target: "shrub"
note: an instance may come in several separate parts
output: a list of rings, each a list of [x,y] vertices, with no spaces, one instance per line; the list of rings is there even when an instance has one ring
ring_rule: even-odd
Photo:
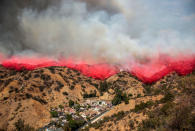
[[[174,106],[171,104],[174,104],[169,102],[165,104],[161,107],[160,112],[162,115],[168,115],[168,110],[172,107]]]
[[[130,128],[133,129],[135,128],[134,123],[134,121],[132,120],[130,120],[129,123]]]
[[[72,115],[68,114],[67,113],[66,118],[69,122],[72,118]]]
[[[70,86],[70,89],[73,90],[75,88],[72,84],[72,86]]]
[[[144,88],[146,92],[146,94],[151,94],[152,90],[151,85],[143,85]]]
[[[16,131],[35,131],[35,129],[28,125],[24,124],[24,120],[19,119],[18,121],[14,123],[15,127],[16,127]]]
[[[78,111],[80,110],[80,104],[76,104],[75,106],[75,110]]]
[[[117,121],[121,119],[125,116],[126,112],[123,111],[120,111],[120,112],[114,114],[109,119],[111,119],[114,120],[114,118],[117,118],[115,119]],[[108,118],[107,118],[108,119]]]
[[[73,107],[74,105],[74,101],[70,100],[69,101],[69,107]]]
[[[186,125],[189,126],[190,124],[191,118],[190,113],[191,115],[191,110],[189,106],[183,106],[185,107],[181,106],[183,107],[179,106],[181,107],[176,108],[174,114],[173,118],[170,123],[169,126],[170,126],[172,130],[184,130],[184,129]]]
[[[154,89],[154,95],[159,95],[161,93],[161,89],[157,88],[158,89]]]
[[[126,93],[122,93],[122,91],[118,89],[115,90],[116,94],[112,101],[113,106],[114,105],[117,105],[121,103],[123,101],[126,103],[124,104],[129,104],[129,98],[128,98]]]
[[[52,74],[55,74],[55,67],[51,67],[49,68],[48,68]]]
[[[35,78],[41,77],[40,76],[39,74],[35,74],[34,77]]]
[[[95,83],[91,83],[89,84],[93,85],[97,90],[99,85]]]
[[[72,118],[69,122],[69,126],[72,130],[76,130],[77,129],[83,125],[84,125],[85,121],[81,120],[72,120]]]
[[[42,100],[39,96],[35,96],[31,98],[41,103],[42,104],[47,104],[47,100],[46,102],[43,98]]]
[[[157,125],[158,127],[159,123],[159,120],[158,120],[154,118],[150,119],[149,119],[142,121],[142,125],[144,129],[155,129]]]
[[[64,86],[60,81],[56,81],[57,86],[56,86],[55,90],[59,92],[60,92],[60,91]]]
[[[14,88],[15,87],[11,86],[10,87],[9,93],[10,93],[14,92]]]
[[[115,96],[112,101],[112,105],[116,105],[120,104],[122,100],[119,96],[115,95]]]
[[[43,91],[45,87],[46,86],[40,86],[36,88],[39,88],[40,92],[44,92]]]
[[[133,95],[131,93],[127,96],[132,97]]]
[[[45,81],[49,81],[51,78],[49,75],[45,74],[41,74],[40,78]]]
[[[174,95],[169,92],[165,94],[165,96],[159,101],[162,103],[170,102],[174,100]]]
[[[64,93],[62,94],[67,96],[69,94],[66,92],[62,92]]]
[[[3,100],[6,100],[10,97],[4,97]]]
[[[129,100],[126,94],[127,93],[124,93],[122,98],[125,103],[125,104],[129,104]]]
[[[27,99],[32,98],[32,95],[28,93],[25,94]]]
[[[104,81],[100,83],[100,86],[99,88],[101,95],[104,91],[105,93],[108,89],[108,85],[106,81],[104,79]]]
[[[83,85],[81,85],[82,88],[87,88]]]
[[[138,94],[137,96],[138,98],[141,97],[141,94]]]
[[[155,104],[151,101],[149,101],[145,103],[141,102],[138,106],[137,104],[133,110],[135,112],[141,111],[142,110],[146,108],[149,108]]]
[[[96,97],[96,90],[93,91],[95,92],[90,92],[90,94],[86,93],[86,91],[83,95],[83,98],[87,98]]]
[[[6,80],[5,79],[4,86],[4,87],[8,86],[12,80],[11,78]]]
[[[58,113],[56,111],[52,111],[50,112],[51,116],[52,117],[58,117]]]
[[[61,105],[60,106],[59,104],[59,108],[62,109],[65,107]]]

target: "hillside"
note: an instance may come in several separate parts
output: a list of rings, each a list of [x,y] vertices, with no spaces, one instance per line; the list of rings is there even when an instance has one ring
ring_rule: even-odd
[[[81,85],[86,87],[85,91],[88,92],[92,91],[97,90],[94,85],[99,84],[99,81],[86,77],[82,75],[78,72],[67,68],[59,67],[54,67],[39,69],[31,71],[23,71],[17,72],[13,70],[8,70],[2,67],[1,66],[0,77],[0,108],[1,119],[5,120],[0,122],[0,127],[6,127],[13,128],[13,123],[19,118],[24,119],[26,123],[28,123],[34,127],[41,127],[50,120],[50,116],[49,112],[50,108],[66,102],[70,99],[74,100],[79,101],[83,99],[82,95],[83,91]],[[68,92],[68,95],[67,95],[63,92]]]
[[[103,116],[100,121],[85,127],[86,128],[82,130],[130,130],[128,129],[135,130],[151,130],[166,129],[162,126],[161,128],[161,120],[159,123],[147,123],[150,119],[160,119],[162,113],[157,111],[167,105],[174,105],[162,112],[167,115],[166,116],[162,115],[163,120],[167,123],[172,121],[174,117],[169,114],[178,108],[183,104],[189,109],[190,116],[188,124],[184,123],[182,128],[192,129],[193,123],[189,124],[194,120],[194,108],[195,74],[193,73],[186,76],[179,76],[175,73],[170,74],[157,82],[149,85],[144,84],[135,77],[124,71],[112,76],[105,80],[97,80],[83,75],[79,72],[65,67],[52,67],[40,68],[30,71],[26,70],[16,71],[7,69],[1,66],[0,69],[0,116],[1,119],[0,124],[0,129],[9,130],[15,129],[15,124],[19,119],[24,120],[24,123],[27,124],[36,129],[43,127],[49,123],[52,119],[50,114],[50,110],[61,105],[68,105],[70,100],[74,101],[79,104],[83,102],[84,100],[93,98],[94,99],[101,100],[114,101],[115,106],[114,106],[107,112]],[[118,97],[120,91],[122,94],[122,101],[118,102]],[[158,114],[159,117],[150,118],[149,114]],[[167,100],[167,96],[171,96],[171,100]],[[95,94],[94,96],[89,94]],[[146,125],[142,123],[146,123]]]
[[[151,85],[143,85],[143,95],[135,96],[131,97],[128,104],[121,103],[115,107],[109,112],[105,116],[102,120],[96,123],[91,124],[86,130],[97,130],[110,131],[114,130],[119,131],[129,130],[136,131],[149,131],[153,130],[157,131],[162,130],[162,131],[185,130],[194,130],[195,128],[194,124],[195,120],[195,100],[194,102],[195,94],[195,74],[193,73],[189,75],[185,76],[179,76],[175,73],[172,73],[159,81]]]

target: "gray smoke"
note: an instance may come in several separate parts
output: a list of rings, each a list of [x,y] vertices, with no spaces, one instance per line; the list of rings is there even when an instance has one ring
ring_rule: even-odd
[[[17,2],[12,0],[3,0],[0,4],[0,52],[9,55],[26,54],[24,55],[36,54],[50,56],[76,57],[80,59],[90,59],[103,60],[109,62],[123,62],[130,58],[134,58],[157,55],[159,53],[167,53],[171,55],[179,53],[195,53],[195,21],[194,0],[149,0],[137,0],[139,1],[131,0],[18,0]]]

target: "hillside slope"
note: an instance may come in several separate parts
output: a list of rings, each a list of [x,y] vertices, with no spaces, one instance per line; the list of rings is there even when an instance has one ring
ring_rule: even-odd
[[[90,78],[84,76],[78,72],[64,67],[53,67],[45,68],[29,71],[24,70],[19,72],[12,70],[8,70],[3,67],[0,67],[0,114],[1,116],[0,127],[7,128],[9,129],[14,128],[13,125],[19,118],[25,119],[25,122],[36,128],[40,127],[44,125],[50,121],[50,116],[49,111],[51,107],[54,107],[67,102],[69,99],[79,101],[83,99],[82,93],[97,90],[95,86],[99,86],[99,81],[94,79]],[[82,89],[83,85],[87,88]]]
[[[111,128],[117,130],[127,130],[132,129],[137,130],[141,125],[142,121],[148,118],[146,111],[132,112],[133,109],[142,102],[153,101],[160,101],[169,92],[173,93],[176,97],[183,93],[183,89],[189,87],[190,91],[190,100],[194,91],[195,76],[193,73],[187,76],[179,76],[174,73],[165,77],[161,80],[153,84],[149,85],[144,84],[127,72],[123,71],[103,81],[84,76],[80,72],[64,67],[54,67],[40,68],[32,71],[22,70],[20,71],[10,70],[0,66],[0,120],[0,128],[7,130],[12,130],[15,128],[14,123],[20,119],[25,120],[25,123],[35,128],[40,128],[49,123],[51,119],[50,110],[53,107],[57,107],[60,105],[67,105],[69,100],[73,100],[79,103],[84,100],[84,94],[89,94],[92,92],[96,92],[96,99],[109,100],[113,100],[119,90],[128,95],[128,104],[121,103],[117,105],[105,114],[104,118],[108,119],[108,121],[101,121],[97,124],[98,126],[91,125],[85,129],[96,130],[104,128],[103,130],[110,130]],[[131,120],[135,121],[133,128],[128,126]],[[122,116],[119,120],[116,114],[122,112]],[[107,86],[106,90],[102,89],[105,82]],[[159,107],[164,104],[160,103],[155,107]],[[180,96],[185,98],[186,93]],[[179,96],[178,99],[182,99]]]
[[[190,131],[195,130],[195,88],[195,72],[186,76],[179,76],[175,73],[170,74],[165,77],[159,81],[153,84],[149,85],[143,85],[143,95],[136,96],[132,96],[129,101],[129,104],[122,103],[114,107],[111,111],[107,113],[101,121],[92,124],[88,126],[85,130],[89,130],[91,131],[95,130],[102,131],[110,131],[114,130],[119,131],[130,131],[128,130],[137,131],[152,131],[150,130],[159,131],[171,131],[188,130]]]

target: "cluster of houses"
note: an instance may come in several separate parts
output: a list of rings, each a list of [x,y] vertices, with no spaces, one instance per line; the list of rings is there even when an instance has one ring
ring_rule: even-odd
[[[85,102],[80,104],[81,106],[79,114],[86,120],[88,121],[93,119],[97,116],[103,113],[108,110],[112,107],[111,101],[94,100],[86,100]],[[88,109],[85,107],[89,107]]]
[[[67,106],[60,106],[56,108],[52,108],[51,111],[56,113],[58,114],[54,117],[52,117],[51,121],[49,124],[42,128],[39,129],[42,131],[42,130],[51,131],[61,130],[63,129],[59,127],[64,127],[64,125],[68,123],[70,118],[74,120],[81,120],[87,122],[89,122],[95,118],[96,118],[100,115],[109,110],[112,106],[112,105],[111,101],[97,100],[92,100],[88,99],[88,100],[81,102],[83,103],[77,104],[73,104],[75,105],[71,107]]]

